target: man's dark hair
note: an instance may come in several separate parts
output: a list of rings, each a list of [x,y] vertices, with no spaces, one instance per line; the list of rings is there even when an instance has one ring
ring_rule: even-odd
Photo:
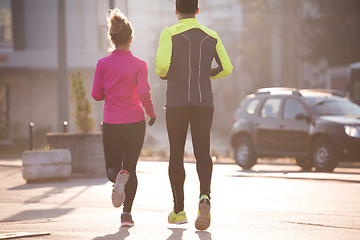
[[[176,0],[176,7],[179,12],[179,13],[184,14],[196,14],[198,7],[198,0]]]

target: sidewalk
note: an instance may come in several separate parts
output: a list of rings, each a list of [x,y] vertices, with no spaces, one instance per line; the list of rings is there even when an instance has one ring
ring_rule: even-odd
[[[289,188],[289,182],[297,191],[304,189],[303,184],[310,184],[300,179],[307,176],[297,170],[295,165],[285,165],[287,173],[273,169],[276,165],[260,164],[252,176],[247,172],[240,171],[239,167],[233,164],[214,164],[213,183],[212,215],[215,216],[209,229],[205,231],[197,231],[194,226],[197,213],[198,181],[194,163],[186,163],[185,204],[189,224],[176,226],[167,223],[167,216],[172,208],[172,198],[167,173],[167,163],[162,161],[140,161],[138,165],[138,176],[139,184],[133,210],[135,227],[119,229],[121,209],[113,209],[110,198],[112,186],[105,177],[96,178],[72,177],[67,181],[36,184],[26,184],[22,177],[20,160],[0,160],[0,240],[5,234],[21,232],[51,234],[34,237],[25,237],[19,239],[52,239],[56,240],[71,239],[116,239],[181,240],[194,239],[206,240],[225,239],[339,239],[356,239],[360,231],[359,220],[355,221],[359,208],[351,209],[351,213],[338,213],[334,205],[328,215],[329,208],[308,209],[303,201],[313,201],[309,196],[315,197],[311,192],[318,188],[303,193],[302,197],[271,195],[275,189]],[[335,180],[338,175],[346,175],[341,167],[338,174],[323,174],[321,178],[329,181],[311,181],[311,186],[318,182],[330,187],[334,182],[337,186],[343,182]],[[347,175],[350,180],[360,182],[360,171]],[[270,178],[267,174],[281,175],[281,180]],[[358,185],[350,182],[346,186],[358,188]],[[290,180],[286,175],[296,175],[295,180]],[[350,190],[356,199],[359,191]],[[282,205],[278,205],[276,196],[281,199]],[[332,221],[328,216],[336,213]],[[244,192],[247,192],[247,198],[242,199]],[[311,220],[312,224],[303,224]],[[325,202],[322,206],[329,206]]]
[[[171,192],[167,176],[167,163],[163,162],[141,161],[138,165],[138,172],[139,186],[133,210],[133,217],[136,225],[132,228],[123,228],[119,229],[121,209],[116,209],[112,206],[110,197],[112,185],[105,177],[96,178],[72,177],[68,181],[33,184],[26,184],[21,175],[21,160],[0,160],[0,202],[2,211],[0,213],[0,238],[16,233],[20,234],[44,234],[39,236],[30,238],[24,237],[22,239],[102,239],[192,239],[212,239],[210,233],[206,231],[200,232],[196,230],[193,224],[197,209],[195,201],[189,207],[188,213],[192,215],[188,217],[192,224],[176,226],[167,224],[167,216],[172,207]],[[153,191],[159,187],[148,183],[164,183],[160,189],[156,196]]]

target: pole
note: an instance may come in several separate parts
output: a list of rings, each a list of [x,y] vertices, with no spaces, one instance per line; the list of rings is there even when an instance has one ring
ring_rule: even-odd
[[[30,122],[29,125],[29,150],[33,150],[33,132],[34,122]]]
[[[68,115],[69,101],[69,83],[67,73],[67,58],[66,35],[66,27],[65,4],[65,0],[58,0],[58,34],[57,38],[58,42],[58,47],[57,51],[58,57],[57,82],[58,90],[58,125],[61,129],[61,124],[63,121],[63,119],[69,119]]]
[[[129,18],[128,15],[128,0],[125,0],[125,15],[128,19]]]
[[[115,0],[109,0],[109,7],[110,9],[114,9],[115,7]]]
[[[68,123],[69,122],[65,120],[63,123],[63,132],[66,133],[67,131]]]

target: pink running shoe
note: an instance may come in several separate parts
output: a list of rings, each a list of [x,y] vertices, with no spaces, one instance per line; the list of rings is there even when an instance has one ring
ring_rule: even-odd
[[[119,208],[123,203],[125,199],[125,193],[124,189],[129,177],[129,172],[125,170],[121,170],[117,175],[115,183],[113,188],[112,195],[112,203],[115,208]]]

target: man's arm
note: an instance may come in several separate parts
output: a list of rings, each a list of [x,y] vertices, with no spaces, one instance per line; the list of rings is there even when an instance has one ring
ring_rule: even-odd
[[[213,68],[211,71],[211,77],[209,78],[213,79],[222,78],[227,76],[232,72],[233,68],[233,67],[225,49],[221,41],[220,37],[217,36],[217,43],[216,48],[215,61],[217,62],[218,66],[217,68]]]
[[[159,46],[157,51],[156,62],[156,73],[163,79],[167,79],[167,75],[169,70],[171,60],[172,50],[172,36],[170,31],[167,27],[161,33],[159,42]]]

